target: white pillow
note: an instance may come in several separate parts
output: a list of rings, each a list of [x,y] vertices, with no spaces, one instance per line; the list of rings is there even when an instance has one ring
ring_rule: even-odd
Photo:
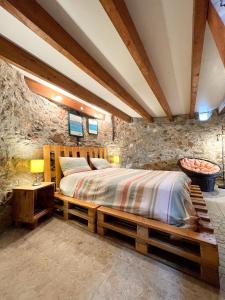
[[[86,171],[90,171],[91,169],[86,160],[84,157],[79,158],[71,157],[60,157],[59,159],[61,168],[64,175],[65,176],[67,176],[74,173],[82,172]]]
[[[90,160],[92,164],[95,168],[96,169],[98,170],[101,169],[111,168],[112,167],[110,163],[105,159],[99,158],[90,158]]]

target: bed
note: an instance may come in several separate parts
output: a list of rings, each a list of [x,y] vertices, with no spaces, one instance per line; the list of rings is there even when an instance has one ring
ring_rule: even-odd
[[[158,220],[172,225],[190,227],[195,227],[197,220],[196,213],[190,197],[190,179],[184,173],[180,172],[140,170],[121,168],[104,168],[106,169],[95,170],[71,174],[71,175],[62,178],[60,182],[60,192],[64,195],[96,203],[108,207],[142,216],[149,218]]]
[[[59,157],[85,157],[89,162],[91,157],[107,158],[107,152],[105,148],[99,147],[71,147],[56,145],[45,145],[43,149],[45,164],[45,181],[55,181],[56,185],[55,200],[55,207],[57,211],[61,210],[64,220],[72,218],[86,221],[89,230],[95,232],[97,223],[97,233],[133,247],[137,251],[161,261],[216,286],[219,286],[218,265],[219,267],[218,249],[210,220],[207,214],[207,208],[201,191],[198,186],[190,185],[188,177],[180,172],[154,171],[113,168],[84,172],[63,177],[59,161]]]

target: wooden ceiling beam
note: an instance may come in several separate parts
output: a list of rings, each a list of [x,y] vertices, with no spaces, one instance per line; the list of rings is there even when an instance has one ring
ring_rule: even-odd
[[[193,11],[192,43],[192,57],[191,80],[191,96],[190,115],[192,118],[194,117],[196,102],[198,88],[202,57],[204,40],[206,23],[207,18],[208,4],[208,0],[194,0]]]
[[[208,16],[207,20],[212,34],[214,39],[219,53],[225,68],[225,25],[223,21],[220,17],[211,1],[210,0],[208,12]],[[224,9],[225,11],[225,8],[223,8]]]
[[[152,116],[103,68],[93,57],[91,57],[85,49],[80,46],[78,42],[73,39],[40,5],[34,0],[0,0],[0,5],[15,17],[22,22],[43,39],[72,62],[116,96],[127,105],[148,121],[153,121]]]
[[[104,114],[99,112],[88,106],[83,103],[82,103],[63,94],[43,84],[29,78],[25,76],[24,78],[27,85],[32,92],[48,99],[51,101],[65,106],[76,111],[78,111],[83,114],[99,119],[104,120],[105,118]]]
[[[35,75],[42,79],[55,85],[74,95],[83,100],[99,107],[112,114],[122,119],[127,122],[131,122],[131,117],[126,114],[113,106],[109,103],[78,84],[59,72],[29,53],[23,49],[14,44],[2,36],[0,36],[0,57],[17,66],[22,69]]]
[[[151,63],[149,58],[146,52],[143,44],[141,40],[134,24],[124,1],[125,0],[99,0],[110,19],[121,38],[126,46],[137,65],[149,86],[160,104],[162,108],[170,120],[172,120],[172,114],[166,98],[160,85]]]

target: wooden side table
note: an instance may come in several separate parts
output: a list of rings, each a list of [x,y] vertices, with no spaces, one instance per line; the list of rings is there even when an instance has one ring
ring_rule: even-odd
[[[22,186],[18,186],[13,189],[13,208],[12,212],[14,224],[17,226],[21,223],[25,223],[30,224],[30,228],[35,228],[39,219],[46,215],[52,215],[54,204],[54,194],[55,184],[52,182],[44,182],[37,186],[27,185]]]

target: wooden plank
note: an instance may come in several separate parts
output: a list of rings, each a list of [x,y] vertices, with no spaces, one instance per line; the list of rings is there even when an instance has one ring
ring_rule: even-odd
[[[200,255],[197,255],[187,250],[184,250],[178,247],[171,244],[165,243],[167,242],[160,241],[156,239],[152,238],[149,238],[148,240],[148,244],[152,245],[156,247],[164,250],[177,255],[181,257],[184,257],[192,261],[199,263],[201,262],[201,258]]]
[[[70,197],[60,194],[62,193],[56,192],[55,192],[54,196],[57,200],[58,199],[69,202],[69,203],[79,205],[82,207],[86,208],[90,208],[95,209],[99,207],[99,205],[94,203],[81,200],[80,200]]]
[[[191,198],[194,198],[203,199],[203,194],[192,192],[191,191],[191,195],[190,193]]]
[[[210,1],[209,3],[208,16],[207,20],[215,42],[220,56],[225,68],[225,25],[216,10],[214,6]]]
[[[55,192],[54,197],[63,201],[63,212],[64,220],[69,220],[69,215],[73,215],[80,218],[81,219],[88,221],[86,228],[91,232],[95,232],[96,230],[96,221],[97,209],[98,205],[88,202],[69,197],[63,195],[58,192]],[[80,208],[84,208],[87,209],[87,213],[83,211],[78,208],[70,207],[70,204],[74,204],[80,207]]]
[[[200,190],[200,189],[199,185],[195,185],[191,184],[191,188],[195,188]]]
[[[74,110],[95,118],[104,120],[105,116],[101,113],[88,106],[83,103],[76,101],[76,100],[62,94],[51,88],[46,86],[25,76],[25,81],[29,88],[32,92],[48,99],[51,101],[64,105]]]
[[[214,286],[219,286],[219,276],[218,269],[219,263],[218,248],[214,246],[210,245],[201,245],[200,250],[201,248],[201,256],[203,261],[201,267],[201,278],[206,281],[210,283],[216,285]]]
[[[195,204],[194,207],[196,210],[197,211],[198,211],[206,213],[208,212],[208,210],[206,206],[198,205]]]
[[[202,243],[207,243],[211,244],[216,245],[216,241],[214,236],[209,234],[209,235],[204,234],[195,232],[187,229],[184,229],[160,222],[155,220],[149,219],[139,216],[122,211],[116,210],[111,208],[100,206],[97,210],[107,215],[109,215],[120,218],[127,221],[133,222],[139,225],[161,231],[170,234],[190,240],[195,242]],[[202,213],[198,214],[201,215],[205,217],[206,219],[206,215]]]
[[[69,210],[68,208],[68,213],[73,215],[76,216],[77,216],[83,219],[88,220],[89,218],[87,214],[88,213],[85,213],[81,211],[74,209],[70,208]]]
[[[131,117],[126,114],[115,107],[106,101],[99,97],[80,85],[70,79],[61,73],[51,67],[26,51],[9,41],[2,36],[0,36],[0,57],[15,65],[20,68],[37,76],[42,79],[55,85],[76,96],[83,100],[103,109],[127,122],[131,122]],[[27,7],[29,8],[29,3]]]
[[[209,222],[210,222],[210,219],[207,213],[199,212],[197,212],[198,217],[202,220]]]
[[[72,147],[72,157],[77,157],[77,153],[79,152],[79,147]]]
[[[214,229],[212,223],[202,220],[199,220],[199,231],[201,232],[205,232],[214,233]]]
[[[50,213],[51,213],[52,209],[47,208],[43,210],[42,210],[34,215],[33,218],[34,222],[35,221],[44,216]]]
[[[114,231],[125,235],[133,238],[136,238],[137,234],[136,231],[129,229],[125,228],[123,225],[119,224],[114,224],[111,222],[103,222],[105,223],[98,222],[98,225],[100,225],[100,227],[103,227]]]
[[[206,204],[203,200],[199,200],[199,198],[191,198],[192,202],[193,205],[197,205],[206,206]]]
[[[195,193],[201,193],[201,190],[196,188],[191,188],[191,192],[195,192],[193,193],[197,192]]]
[[[58,188],[62,177],[61,165],[60,167],[59,157],[61,156],[60,153],[60,146],[56,145],[53,146],[55,159],[54,161],[55,171],[55,175],[56,185]]]
[[[99,0],[114,26],[140,70],[150,88],[156,97],[162,108],[170,120],[173,119],[171,111],[167,100],[161,87],[148,56],[130,15],[125,3],[124,0]]]
[[[62,150],[64,153],[64,157],[69,157],[70,147],[66,146],[61,146]]]
[[[208,5],[208,0],[194,0],[193,13],[193,25],[192,32],[193,30],[192,39],[192,57],[191,80],[191,95],[190,116],[194,117],[196,101],[199,81],[200,72],[202,55],[203,51],[203,47],[205,31],[207,15]]]
[[[148,228],[137,225],[137,236],[135,244],[135,249],[139,252],[144,253],[142,254],[147,254],[148,252],[148,244],[146,243],[146,239],[147,241],[149,236],[149,232]]]
[[[51,182],[51,170],[50,153],[50,145],[44,145],[43,148],[44,165],[44,178],[45,182]]]
[[[6,9],[10,13],[43,39],[73,63],[80,68],[121,100],[148,121],[152,121],[152,117],[118,82],[77,42],[35,1],[33,0],[5,0],[1,2],[2,7]]]
[[[43,148],[44,153],[45,167],[44,175],[46,179],[47,180],[52,182],[53,178],[56,183],[56,188],[58,188],[60,183],[60,181],[63,175],[61,169],[59,159],[60,156],[69,156],[75,157],[79,156],[80,157],[84,157],[87,159],[89,151],[90,153],[91,151],[91,156],[98,157],[98,153],[102,150],[102,153],[107,153],[106,149],[103,147],[95,147],[91,148],[87,147],[77,147],[54,145],[45,145]],[[50,159],[50,155],[52,152],[52,161]],[[53,167],[54,170],[52,172],[51,169]]]
[[[206,232],[202,233],[199,233],[169,225],[156,221],[140,217],[135,215],[101,206],[97,209],[98,223],[97,230],[100,235],[106,235],[109,228],[112,232],[117,232],[122,234],[135,240],[135,249],[137,251],[161,261],[163,260],[163,263],[168,264],[175,268],[199,278],[215,286],[219,286],[218,273],[218,249],[214,235]],[[173,236],[174,234],[180,237],[179,242],[171,238],[165,239],[165,235],[157,235],[158,230],[164,233],[168,233]],[[192,264],[189,268],[191,262],[195,263],[197,268],[193,270]],[[130,228],[130,225],[125,221],[134,224],[134,229]],[[177,229],[180,231],[181,235],[177,234]],[[113,216],[113,219],[108,218],[108,216]],[[184,258],[184,261],[179,259],[179,257]],[[137,229],[135,231],[135,224],[137,225]],[[185,243],[182,242],[184,238]]]

